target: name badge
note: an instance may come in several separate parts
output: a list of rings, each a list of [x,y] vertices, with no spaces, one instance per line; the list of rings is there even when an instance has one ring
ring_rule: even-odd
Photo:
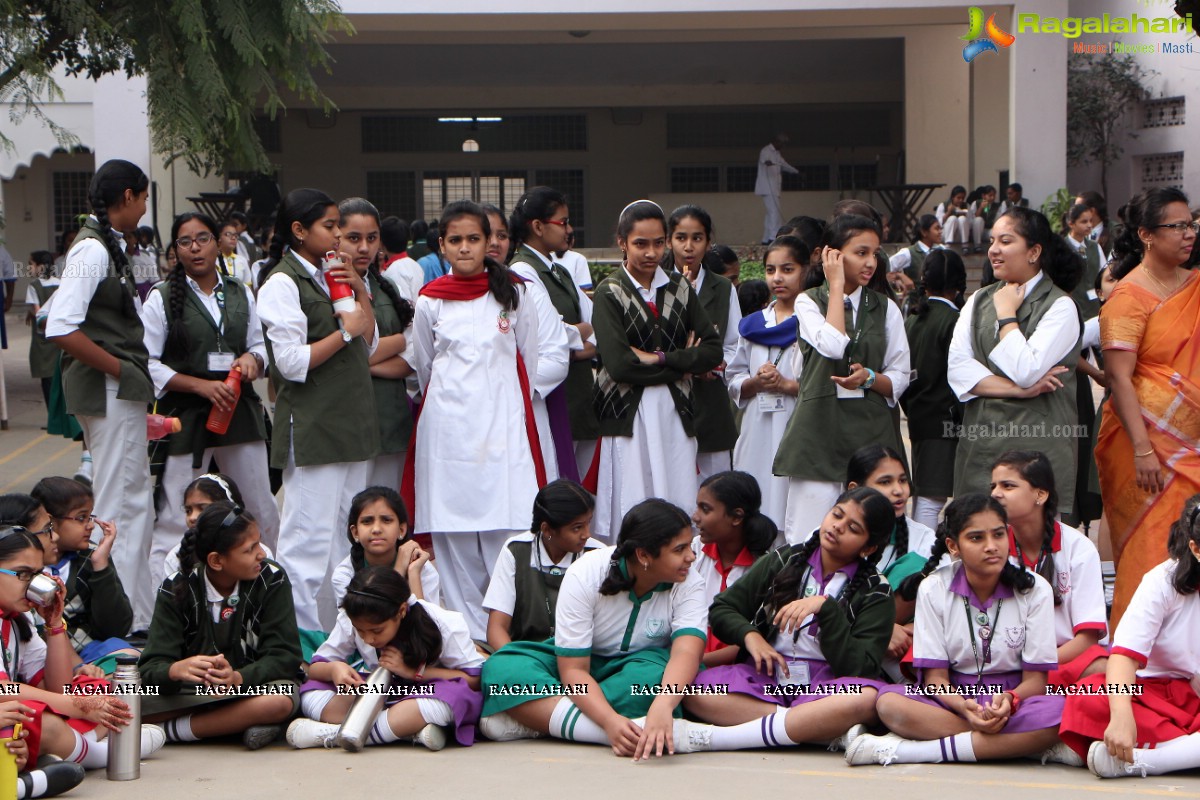
[[[784,395],[779,393],[761,393],[757,395],[757,407],[760,412],[767,413],[772,413],[785,411]]]
[[[862,388],[856,389],[849,389],[835,383],[837,394],[837,399],[860,399],[865,398],[865,392]]]
[[[1094,289],[1090,289],[1086,292],[1088,300],[1095,301],[1099,299],[1097,293]]]
[[[810,671],[808,662],[804,660],[788,660],[786,663],[788,675],[784,674],[782,669],[777,670],[776,681],[781,685],[806,685],[810,683]]]
[[[207,369],[211,372],[229,372],[232,368],[235,359],[233,353],[227,352],[209,352],[207,355]]]

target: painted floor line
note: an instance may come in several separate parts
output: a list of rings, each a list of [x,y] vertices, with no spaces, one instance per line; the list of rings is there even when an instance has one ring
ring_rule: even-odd
[[[47,466],[70,452],[79,448],[79,443],[70,440],[64,447],[59,450],[50,458],[40,462],[19,475],[6,486],[0,487],[0,493],[5,493],[13,491],[22,486],[25,481],[36,473],[49,474],[55,474],[47,470]]]
[[[0,459],[0,466],[19,456],[41,442],[50,438],[47,433],[42,433],[37,437],[18,448]]]

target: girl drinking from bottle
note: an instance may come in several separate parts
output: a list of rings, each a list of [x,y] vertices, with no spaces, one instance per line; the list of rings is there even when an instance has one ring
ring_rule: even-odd
[[[368,567],[357,573],[348,586],[334,631],[314,656],[300,700],[304,718],[295,720],[288,728],[287,741],[295,748],[330,746],[355,699],[336,690],[363,685],[365,678],[347,663],[357,653],[368,671],[383,666],[410,691],[393,695],[372,725],[367,743],[374,746],[403,740],[421,744],[433,751],[441,750],[447,741],[444,727],[453,726],[457,742],[467,747],[473,743],[482,700],[479,691],[479,672],[484,661],[475,648],[463,616],[412,596],[406,579],[390,567]]]
[[[252,291],[237,278],[224,275],[217,269],[217,225],[204,214],[186,213],[174,219],[169,246],[176,250],[178,259],[168,278],[149,294],[141,314],[150,361],[148,366],[159,397],[158,411],[179,418],[183,429],[170,436],[163,480],[163,511],[157,523],[150,553],[150,570],[159,581],[167,574],[162,564],[166,554],[183,536],[182,520],[174,511],[184,504],[185,488],[215,461],[219,469],[237,480],[247,499],[247,507],[260,522],[264,542],[274,549],[278,535],[279,515],[269,484],[263,407],[252,385],[265,367],[266,349]],[[225,433],[214,432],[212,419],[219,416],[226,425]]]

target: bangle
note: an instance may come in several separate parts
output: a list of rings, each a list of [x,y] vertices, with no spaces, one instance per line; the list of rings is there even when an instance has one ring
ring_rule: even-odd
[[[666,361],[665,352],[661,350],[658,350],[653,353],[657,358],[658,365],[665,365]]]
[[[52,636],[62,634],[64,634],[67,630],[66,624],[60,623],[61,624],[55,627],[46,626],[44,630],[47,636]]]
[[[871,368],[866,368],[868,375],[867,379],[861,384],[860,388],[864,390],[870,390],[873,386],[876,380],[876,374]]]
[[[1008,324],[1019,324],[1018,318],[1014,317],[1010,317],[997,320],[998,329],[1002,329],[1004,327]]]
[[[1134,457],[1139,458],[1154,455],[1156,450],[1152,447],[1144,453],[1134,453]]]
[[[1011,712],[1015,714],[1020,704],[1021,700],[1020,696],[1015,693],[1015,691],[1010,690],[1003,693],[1010,696],[1011,700]]]

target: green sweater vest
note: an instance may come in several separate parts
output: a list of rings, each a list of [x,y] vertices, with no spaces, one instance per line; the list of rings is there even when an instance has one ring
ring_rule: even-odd
[[[726,384],[722,377],[711,380],[694,380],[693,387],[696,411],[695,430],[699,452],[719,452],[731,450],[737,442],[738,433]],[[732,286],[728,278],[706,271],[698,298],[723,343],[728,325]]]
[[[371,381],[374,392],[374,398],[379,427],[380,454],[393,454],[405,452],[412,432],[413,421],[404,379],[395,379],[372,376]],[[374,275],[368,274],[366,278],[372,297],[372,303],[380,338],[405,333],[400,324],[399,311],[390,296],[384,290]]]
[[[950,342],[959,314],[956,309],[938,300],[930,300],[928,311],[923,315],[912,315],[906,321],[906,331],[910,347],[911,363],[915,376],[899,401],[908,419],[910,438],[914,440],[958,438],[952,426],[948,436],[944,423],[949,422],[956,424],[962,420],[962,405],[949,385],[947,363]]]

